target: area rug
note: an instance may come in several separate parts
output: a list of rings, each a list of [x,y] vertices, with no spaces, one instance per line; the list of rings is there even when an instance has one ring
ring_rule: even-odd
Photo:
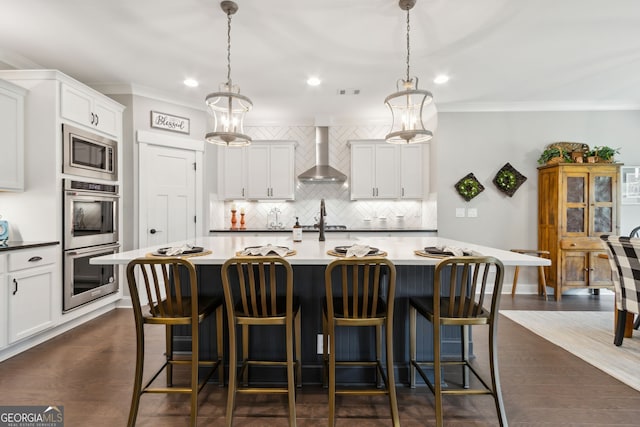
[[[613,344],[614,334],[613,320],[615,315],[611,312],[575,311],[535,311],[501,310],[501,314],[587,362],[633,388],[640,391],[640,331],[633,331],[633,338],[624,338],[622,346],[617,347]]]

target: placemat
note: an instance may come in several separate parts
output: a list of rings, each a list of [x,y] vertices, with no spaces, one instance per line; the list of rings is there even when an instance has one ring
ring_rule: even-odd
[[[387,252],[383,251],[379,251],[376,253],[372,254],[368,254],[363,257],[352,257],[355,258],[378,257],[384,257],[388,255]],[[345,257],[347,253],[340,253],[333,250],[328,250],[326,254],[337,257]]]
[[[242,255],[242,253],[244,250],[240,251],[238,251],[234,254],[237,256],[256,257],[263,256],[261,255]],[[285,257],[289,257],[297,254],[296,250],[290,249],[288,253],[283,256]],[[271,254],[265,256],[279,256],[275,253]]]
[[[414,250],[414,254],[424,257],[442,259],[452,256],[453,255],[439,254],[434,254],[425,252],[422,250]]]
[[[166,254],[162,254],[155,252],[146,254],[146,257],[155,257],[176,258],[183,258],[196,257],[208,255],[212,253],[212,251],[210,250],[204,250],[201,252],[190,254],[183,254],[171,256],[167,256]]]

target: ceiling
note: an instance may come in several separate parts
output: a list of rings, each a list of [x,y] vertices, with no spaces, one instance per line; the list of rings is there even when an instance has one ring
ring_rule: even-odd
[[[411,71],[420,78],[420,88],[432,90],[438,111],[552,110],[583,109],[640,109],[640,2],[633,0],[419,0],[411,13]],[[254,109],[246,116],[247,123],[304,123],[391,120],[382,101],[395,90],[395,82],[405,74],[405,14],[393,0],[236,0],[240,9],[232,19],[232,79],[254,103]],[[0,67],[58,69],[83,82],[111,93],[116,88],[151,94],[203,109],[205,96],[226,79],[226,17],[216,0],[0,0]],[[449,74],[450,82],[435,86],[432,78],[441,73]],[[181,82],[189,76],[200,81],[199,88],[186,88]],[[308,87],[305,82],[313,74],[323,79],[319,87]],[[339,89],[359,89],[359,95],[338,95]]]

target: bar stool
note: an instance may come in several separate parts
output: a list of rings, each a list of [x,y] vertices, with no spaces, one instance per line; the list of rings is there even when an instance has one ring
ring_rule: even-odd
[[[236,393],[255,393],[288,394],[289,426],[296,426],[295,390],[296,384],[301,385],[301,340],[300,305],[293,292],[293,274],[291,266],[284,258],[273,256],[233,257],[224,263],[221,270],[229,330],[229,385],[226,415],[226,426],[232,426]],[[249,357],[249,326],[281,325],[285,327],[285,337],[286,361],[258,360]],[[269,366],[267,365],[284,366],[287,371],[287,385],[283,387],[251,387],[248,382],[248,366]],[[237,373],[237,355],[236,326],[242,326],[242,360],[239,376]],[[243,385],[239,384],[238,376],[243,379]]]
[[[435,270],[433,297],[410,297],[410,377],[411,387],[415,388],[415,375],[416,369],[435,396],[435,414],[437,427],[443,426],[443,418],[442,395],[489,394],[493,396],[499,420],[500,426],[507,426],[507,419],[502,398],[498,368],[497,339],[498,309],[503,280],[503,264],[493,257],[448,257],[437,263]],[[477,325],[489,326],[489,345],[490,385],[482,378],[469,362],[468,347],[468,327]],[[430,362],[416,361],[416,322],[418,313],[433,324],[433,338],[434,360]],[[441,361],[441,327],[448,325],[460,326],[462,338],[461,359]],[[453,383],[447,381],[447,387],[443,388],[444,377],[441,368],[453,365],[462,367],[462,387],[454,387]],[[477,378],[483,387],[471,388],[468,379],[470,371]],[[433,383],[423,370],[422,366],[434,367],[434,378]],[[484,306],[488,292],[492,292],[489,311]],[[495,269],[494,279],[489,283],[489,269]],[[447,284],[443,277],[445,270],[450,276]],[[488,284],[494,284],[491,289]]]
[[[136,365],[132,401],[128,421],[128,427],[135,426],[141,395],[145,393],[176,393],[189,394],[191,402],[190,425],[197,426],[197,395],[217,368],[220,382],[224,384],[224,372],[221,366],[223,355],[222,337],[223,301],[221,297],[199,297],[197,275],[193,264],[185,258],[154,258],[148,257],[135,259],[129,263],[126,270],[129,289],[132,301],[136,332]],[[164,325],[166,329],[166,360],[146,384],[142,386],[144,359],[144,324]],[[199,325],[215,312],[216,316],[217,336],[217,353],[213,360],[199,360]],[[177,325],[191,325],[191,354],[189,359],[178,359],[173,353],[173,328]],[[188,386],[183,387],[173,386],[173,365],[188,365],[190,369],[190,381]],[[166,387],[150,387],[154,381],[166,367]],[[143,289],[149,302],[149,312],[143,314],[138,288]],[[211,368],[206,376],[198,383],[199,369],[203,366]],[[136,277],[141,277],[139,287]]]
[[[539,277],[538,286],[538,295],[542,291],[546,301],[548,299],[546,287],[546,278],[543,266],[538,266],[538,273]],[[540,257],[544,256],[548,257],[550,253],[549,251],[543,250],[515,249],[511,249],[512,252],[523,254],[534,254]],[[513,298],[515,296],[520,266],[516,266],[514,272],[514,276],[512,289],[511,293]]]
[[[399,426],[399,422],[394,375],[393,354],[393,313],[395,292],[396,272],[394,264],[386,258],[378,257],[344,258],[333,260],[325,269],[326,300],[323,307],[323,356],[326,381],[328,369],[329,415],[328,426],[335,426],[335,394],[358,395],[388,395],[392,421],[394,426]],[[376,361],[336,361],[337,346],[335,336],[338,326],[365,327],[375,327]],[[376,368],[376,388],[336,390],[336,365],[352,366],[357,365],[371,366]],[[382,367],[381,359],[381,327],[385,327],[386,351],[386,375]],[[384,383],[384,388],[379,387],[381,377]]]

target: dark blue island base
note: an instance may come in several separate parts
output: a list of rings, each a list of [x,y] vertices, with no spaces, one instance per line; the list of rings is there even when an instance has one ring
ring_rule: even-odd
[[[322,384],[322,354],[318,354],[318,338],[322,333],[322,306],[325,296],[324,265],[294,265],[294,291],[301,303],[302,340],[302,352],[303,384]],[[434,266],[413,266],[397,265],[396,297],[394,311],[394,360],[397,384],[409,384],[409,318],[408,313],[410,296],[432,295]],[[375,359],[374,328],[339,328],[336,339],[337,360]],[[262,359],[284,360],[284,327],[263,327],[250,331],[250,355],[258,355]],[[198,265],[199,285],[202,293],[206,295],[222,295],[222,288],[219,265]],[[418,360],[432,360],[432,326],[420,317],[417,326]],[[442,336],[442,347],[443,357],[460,357],[462,335],[459,327],[445,327]],[[349,367],[338,370],[339,382],[359,384],[374,382],[375,369]],[[282,382],[287,377],[283,368],[253,367],[250,373],[250,380],[257,383]],[[212,315],[211,322],[201,325],[201,357],[206,356],[215,345],[215,320]],[[187,351],[190,347],[188,331],[179,326],[175,331],[174,341],[177,349]],[[228,341],[225,333],[225,360],[228,354]],[[226,314],[224,331],[227,330]],[[470,353],[474,349],[470,341]],[[239,345],[238,354],[242,351]]]

